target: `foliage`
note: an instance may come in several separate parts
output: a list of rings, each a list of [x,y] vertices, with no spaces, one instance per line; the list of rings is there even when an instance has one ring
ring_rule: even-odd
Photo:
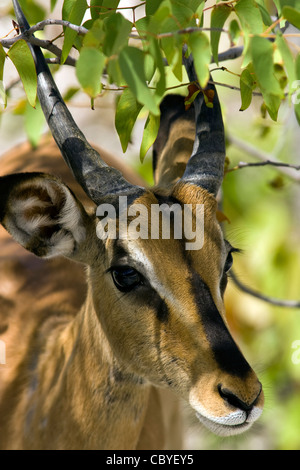
[[[285,99],[290,99],[300,80],[300,54],[296,54],[290,42],[290,36],[285,36],[284,29],[286,21],[299,28],[300,0],[277,0],[273,3],[268,0],[239,0],[219,1],[207,6],[203,0],[147,0],[130,7],[122,7],[118,10],[119,0],[64,0],[61,13],[62,19],[78,26],[83,23],[84,32],[64,26],[63,33],[64,37],[60,60],[63,65],[73,47],[79,51],[76,69],[79,85],[93,100],[105,90],[117,87],[122,95],[116,110],[116,126],[123,150],[126,151],[134,124],[139,115],[139,110],[148,116],[140,157],[144,157],[155,138],[159,121],[159,105],[164,95],[170,91],[166,75],[172,74],[176,84],[185,94],[187,82],[182,65],[182,48],[186,44],[188,53],[192,51],[201,89],[211,79],[209,70],[212,56],[215,63],[219,65],[218,59],[220,39],[226,37],[229,48],[238,44],[243,46],[243,58],[240,69],[231,77],[234,81],[238,75],[241,100],[240,110],[244,111],[250,106],[254,92],[262,94],[262,109],[267,111],[272,120],[277,121],[279,107]],[[19,71],[30,105],[35,106],[36,88],[34,66],[25,42],[21,40],[12,45],[7,54]],[[20,0],[21,5],[31,24],[45,19],[45,10],[34,0]],[[300,122],[300,100],[293,100],[298,121]],[[0,46],[0,78],[3,72],[3,50]],[[132,20],[126,19],[122,13],[132,10]],[[57,0],[51,0],[51,10],[56,6]],[[122,119],[125,108],[128,120]]]

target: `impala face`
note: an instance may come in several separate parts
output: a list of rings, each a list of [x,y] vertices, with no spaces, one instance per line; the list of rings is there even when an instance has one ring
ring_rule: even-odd
[[[224,308],[223,297],[227,282],[227,274],[231,267],[233,247],[224,239],[216,217],[217,204],[213,196],[195,186],[178,184],[169,197],[158,196],[149,191],[135,201],[150,211],[151,204],[156,204],[160,201],[176,201],[183,206],[186,202],[204,205],[204,244],[201,250],[185,250],[185,240],[165,239],[152,240],[127,236],[123,239],[113,238],[105,241],[105,275],[98,266],[90,267],[95,306],[99,308],[99,319],[118,360],[141,380],[163,387],[170,387],[194,408],[200,421],[213,432],[222,435],[230,435],[243,432],[260,416],[263,404],[263,395],[260,382],[239,350],[227,329]],[[106,300],[108,304],[105,311],[101,310],[103,292],[109,293]],[[99,279],[103,280],[103,288],[99,289]]]
[[[110,204],[118,215],[114,236],[98,237],[103,213],[89,214],[76,197],[62,181],[50,175],[39,173],[13,174],[0,178],[0,222],[25,249],[43,258],[63,256],[88,265],[88,294],[82,309],[73,322],[57,336],[53,333],[36,364],[40,374],[35,377],[37,403],[28,398],[28,390],[24,389],[23,399],[25,422],[30,412],[31,432],[27,442],[47,446],[50,435],[53,445],[69,448],[78,443],[81,447],[114,448],[124,442],[127,448],[136,448],[145,427],[146,436],[153,386],[169,388],[189,403],[202,423],[216,434],[226,436],[246,431],[261,414],[264,400],[261,384],[231,336],[227,326],[223,299],[234,248],[224,238],[216,217],[217,205],[216,198],[224,176],[225,142],[222,115],[215,87],[208,84],[212,98],[209,109],[205,104],[202,92],[198,94],[194,103],[192,154],[185,158],[185,130],[192,126],[181,101],[174,97],[163,102],[160,129],[156,149],[156,168],[158,187],[149,189],[131,184],[116,170],[107,166],[81,133],[60,96],[40,49],[33,47],[32,51],[37,67],[39,100],[55,140],[78,183],[95,205]],[[127,236],[121,236],[122,214],[117,207],[117,199],[125,196],[129,202],[128,215],[134,205],[143,208],[140,221],[150,234],[154,226],[152,205],[176,203],[181,209],[181,224],[186,227],[188,214],[182,209],[188,204],[192,209],[192,222],[189,232],[193,232],[198,225],[197,204],[204,208],[202,222],[203,236],[196,250],[185,231],[180,238],[172,235],[166,238],[161,230],[153,237],[136,237],[136,226],[129,217],[126,228]],[[12,0],[22,33],[30,28],[17,1]],[[192,56],[183,59],[190,81],[197,82]],[[56,358],[56,353],[66,348],[69,355]],[[21,444],[25,424],[21,419]],[[62,427],[60,409],[66,414]],[[89,414],[82,410],[82,403],[89,408]],[[47,416],[49,400],[53,405]],[[176,132],[177,123],[181,125],[181,132]],[[173,151],[175,165],[171,172]],[[179,223],[174,214],[173,225]],[[34,383],[30,374],[29,387]],[[176,140],[176,135],[180,136],[180,146]],[[82,370],[88,383],[82,380]],[[157,413],[163,423],[163,413]],[[75,421],[81,426],[74,430]],[[146,213],[151,217],[142,220]],[[57,402],[60,406],[56,415]]]

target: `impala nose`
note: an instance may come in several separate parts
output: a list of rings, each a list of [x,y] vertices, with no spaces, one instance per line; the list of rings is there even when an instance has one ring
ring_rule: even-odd
[[[223,399],[226,402],[233,407],[241,410],[246,412],[247,414],[248,415],[257,403],[259,399],[260,395],[262,391],[262,387],[260,383],[259,384],[259,392],[255,394],[255,396],[253,400],[253,395],[246,400],[241,398],[234,393],[230,390],[224,387],[220,384],[218,386],[218,390],[220,395]]]

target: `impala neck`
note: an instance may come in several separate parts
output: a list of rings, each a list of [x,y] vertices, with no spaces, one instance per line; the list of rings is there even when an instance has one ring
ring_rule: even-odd
[[[54,448],[125,449],[135,448],[140,436],[146,412],[150,387],[140,383],[136,376],[122,371],[102,330],[93,307],[92,297],[89,293],[85,304],[75,320],[56,338],[39,368],[37,380],[43,380],[42,391],[37,392],[41,396],[33,396],[32,404],[38,402],[38,406],[33,409],[29,404],[27,416],[29,447],[31,442],[37,444],[37,438],[34,434],[34,430],[43,427],[43,442],[40,443],[42,448],[46,448],[49,441]],[[32,409],[33,416],[29,417]]]

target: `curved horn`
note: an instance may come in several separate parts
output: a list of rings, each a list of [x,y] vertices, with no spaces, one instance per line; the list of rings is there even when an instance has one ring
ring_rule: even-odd
[[[202,187],[216,196],[222,182],[224,174],[225,148],[225,144],[224,129],[220,105],[216,89],[213,84],[208,84],[206,90],[214,90],[213,106],[211,109],[205,105],[203,93],[199,93],[194,101],[196,130],[194,147],[184,173],[180,181],[189,182]],[[198,80],[194,65],[192,54],[187,59],[184,55],[183,61],[190,81],[193,82]]]
[[[63,100],[50,72],[40,48],[29,44],[36,65],[38,84],[38,96],[46,119],[52,134],[66,162],[72,171],[77,181],[82,187],[88,196],[98,205],[105,199],[119,194],[136,195],[145,189],[133,185],[126,181],[122,174],[117,170],[108,166],[101,158],[97,151],[91,147],[83,134],[79,129]],[[13,0],[13,5],[18,23],[22,32],[26,31],[30,27],[17,0]]]

